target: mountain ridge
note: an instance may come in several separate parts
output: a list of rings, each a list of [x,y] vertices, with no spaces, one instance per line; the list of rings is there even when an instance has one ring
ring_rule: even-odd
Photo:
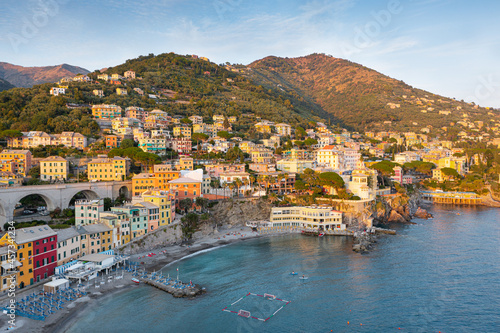
[[[0,62],[0,78],[7,81],[17,87],[31,88],[34,85],[59,81],[61,78],[69,76],[71,77],[77,74],[87,74],[91,72],[86,69],[81,67],[71,65],[64,63],[59,65],[49,66],[25,67],[5,62]]]

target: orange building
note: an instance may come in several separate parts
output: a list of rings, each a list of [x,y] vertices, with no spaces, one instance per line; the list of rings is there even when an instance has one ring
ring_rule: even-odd
[[[175,200],[175,204],[177,208],[179,203],[179,202],[184,199],[188,198],[194,200],[198,197],[202,196],[202,182],[191,178],[186,177],[182,177],[169,181],[168,183],[170,187],[170,191],[175,194],[176,199]]]
[[[120,141],[117,135],[107,135],[106,134],[105,139],[106,148],[115,148],[119,147]]]

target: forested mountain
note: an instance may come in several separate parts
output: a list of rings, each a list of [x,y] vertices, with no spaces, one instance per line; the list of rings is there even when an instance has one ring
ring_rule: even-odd
[[[66,82],[66,95],[52,96],[48,93],[55,83],[47,83],[28,88],[16,88],[0,92],[0,130],[13,129],[24,131],[36,130],[59,133],[63,131],[77,131],[87,135],[99,135],[99,127],[92,119],[90,105],[103,103],[120,105],[123,109],[129,106],[140,106],[149,110],[160,109],[172,115],[189,116],[195,114],[204,116],[206,122],[210,122],[213,114],[239,117],[233,128],[238,134],[250,139],[259,137],[253,125],[260,118],[307,128],[314,126],[314,120],[361,131],[368,130],[420,131],[424,127],[430,128],[431,132],[442,131],[441,127],[453,128],[456,122],[462,120],[472,121],[481,120],[486,127],[489,121],[498,116],[498,112],[440,96],[414,88],[404,83],[352,62],[320,54],[297,58],[268,57],[248,65],[218,65],[196,57],[165,53],[166,54],[141,56],[114,67],[107,68],[103,73],[124,75],[125,71],[134,70],[137,78],[112,82],[99,79],[100,70],[88,74],[94,82]],[[117,88],[127,89],[127,95],[121,96],[116,93]],[[95,89],[104,91],[104,98],[92,94]]]
[[[0,78],[6,80],[16,87],[31,87],[36,84],[40,84],[50,82],[56,82],[65,77],[72,77],[78,74],[86,74],[90,72],[83,68],[69,65],[67,64],[63,64],[55,66],[33,67],[24,67],[4,62],[0,62]]]
[[[470,119],[487,122],[491,117],[487,114],[493,111],[449,98],[411,87],[403,82],[389,77],[356,63],[322,54],[313,54],[308,56],[295,58],[282,58],[270,56],[252,63],[247,67],[253,70],[248,74],[251,79],[267,88],[282,89],[293,95],[299,95],[308,100],[319,105],[323,110],[340,122],[341,125],[358,130],[379,130],[386,129],[399,130],[420,129],[427,126],[444,127],[463,119],[465,112]]]

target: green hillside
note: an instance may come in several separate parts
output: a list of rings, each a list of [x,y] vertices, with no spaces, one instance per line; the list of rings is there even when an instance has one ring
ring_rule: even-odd
[[[484,108],[477,108],[473,105],[437,95],[415,88],[358,64],[322,54],[313,54],[305,57],[289,58],[269,57],[256,61],[248,66],[251,70],[248,77],[265,87],[281,87],[291,94],[298,95],[318,105],[342,125],[355,130],[419,130],[424,127],[431,126],[435,128],[448,127],[453,123],[462,120],[465,112],[471,120],[480,120],[486,123],[492,118],[487,112],[498,112]]]

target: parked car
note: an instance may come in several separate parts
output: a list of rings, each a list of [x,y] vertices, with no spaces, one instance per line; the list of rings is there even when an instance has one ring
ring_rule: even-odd
[[[24,210],[23,213],[23,215],[27,215],[32,214],[35,212],[31,210]]]
[[[41,211],[39,214],[42,216],[46,216],[50,214],[49,213],[47,210],[43,210],[45,211]]]

